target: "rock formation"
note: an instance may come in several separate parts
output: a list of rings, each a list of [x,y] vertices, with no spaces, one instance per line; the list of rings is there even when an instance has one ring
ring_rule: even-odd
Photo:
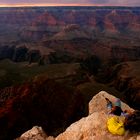
[[[107,111],[106,105],[106,101],[105,98],[107,98],[111,101],[114,102],[116,98],[115,96],[111,95],[104,91],[102,91],[100,92],[92,98],[92,99],[89,103],[89,114],[91,114],[95,112],[104,111],[105,114]],[[133,109],[131,108],[126,104],[122,102],[121,101],[122,109],[123,110],[128,110],[133,111]]]
[[[83,30],[80,28],[81,27],[75,24],[71,24],[69,25],[68,25],[65,27],[64,28],[62,31],[56,34],[52,37],[52,40],[66,40],[81,39],[93,39],[91,38],[93,34],[88,33],[86,30]]]
[[[23,44],[23,43],[28,44],[28,50],[25,48],[19,48],[7,47],[4,45],[0,45],[0,59],[9,58],[19,62],[19,61],[28,60],[27,56],[31,54],[25,52],[29,50],[37,58],[29,59],[34,61],[40,56],[39,60],[48,54],[44,48],[50,49],[54,52],[59,50],[65,52],[73,53],[77,57],[81,56],[81,58],[86,54],[96,55],[103,59],[107,60],[112,59],[118,59],[124,61],[136,60],[140,58],[140,52],[139,48],[140,40],[139,36],[140,32],[139,28],[140,24],[139,20],[140,16],[138,8],[119,8],[115,7],[111,8],[107,7],[98,8],[92,7],[82,7],[78,8],[72,7],[73,8],[64,7],[60,9],[59,8],[47,7],[48,8],[39,7],[37,8],[30,7],[26,8],[5,8],[1,9],[0,22],[0,44],[7,44],[11,47],[11,43],[15,43],[15,46]],[[34,50],[31,51],[32,45],[29,43],[34,43]],[[46,53],[42,56],[41,50],[45,50]],[[21,56],[21,52],[23,53]]]
[[[36,126],[35,125],[32,129],[21,135],[22,136],[18,139],[17,137],[17,140],[28,140],[26,139],[33,140],[44,140],[47,136],[44,131],[43,131],[41,127]]]
[[[56,137],[57,138],[48,137],[44,139],[48,140],[51,138],[55,140],[119,140],[139,140],[140,138],[140,134],[131,134],[131,132],[128,133],[128,132],[123,136],[112,135],[112,134],[108,132],[106,125],[107,119],[108,117],[106,109],[106,104],[105,97],[109,98],[112,102],[113,102],[115,98],[116,97],[112,96],[104,91],[101,91],[101,92],[94,96],[92,100],[90,101],[89,106],[89,115],[86,117],[74,123],[66,129],[66,131]],[[132,111],[133,111],[133,109],[129,107],[129,106],[122,102],[122,108],[124,109],[128,109]],[[20,137],[19,140],[23,140],[22,139],[22,138],[24,135]],[[26,138],[25,140],[27,140]],[[36,136],[37,138],[37,135]]]
[[[111,8],[107,7],[107,8],[104,7],[100,8],[88,7],[72,8],[64,7],[60,9],[55,7],[56,8],[42,8],[38,8],[5,8],[1,9],[0,22],[0,30],[2,27],[2,32],[3,32],[2,36],[0,36],[0,40],[6,42],[5,38],[6,38],[10,39],[7,41],[18,41],[18,40],[22,41],[26,40],[31,41],[39,41],[45,36],[48,38],[53,35],[61,31],[66,25],[72,24],[76,24],[79,26],[87,28],[85,29],[87,30],[95,32],[98,36],[103,32],[108,34],[106,35],[113,34],[118,35],[118,33],[124,33],[123,36],[129,37],[128,32],[136,39],[138,36],[134,34],[140,32],[139,28],[140,24],[139,19],[139,9],[134,7],[135,8],[117,8],[115,7]],[[9,36],[9,31],[12,35],[12,37],[10,34]],[[127,31],[126,33],[124,32]]]

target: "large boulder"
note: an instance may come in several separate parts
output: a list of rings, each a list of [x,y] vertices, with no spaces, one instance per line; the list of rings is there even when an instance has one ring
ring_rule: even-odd
[[[95,112],[104,111],[102,112],[107,112],[106,103],[105,97],[106,98],[108,98],[112,103],[115,102],[116,98],[116,97],[112,95],[107,93],[108,92],[103,91],[99,92],[96,96],[95,95],[89,103],[89,114],[91,114]],[[121,101],[122,110],[128,110],[133,111],[133,109],[131,108],[126,104],[122,102]]]
[[[105,97],[112,101],[112,102],[115,101],[115,97],[111,95],[104,91],[102,91],[95,96],[93,98],[90,102],[89,105],[89,116],[84,118],[73,124],[63,133],[59,135],[56,139],[57,140],[99,140],[97,139],[104,140],[123,140],[127,137],[128,140],[130,137],[129,135],[125,136],[120,136],[112,135],[112,134],[108,132],[106,125],[107,120],[108,116],[106,106],[106,102]],[[134,110],[129,107],[129,106],[122,102],[122,108],[125,109],[132,111]]]
[[[57,140],[119,140],[124,140],[125,138],[125,136],[122,136],[112,135],[112,134],[108,132],[106,125],[107,118],[108,118],[107,114],[103,111],[99,112],[95,112],[87,117],[83,118],[79,121],[73,124],[63,133],[59,135],[56,139]],[[126,136],[128,138],[127,140],[131,137],[130,136],[128,137]]]
[[[95,96],[93,98],[90,102],[89,105],[89,116],[85,117],[69,126],[66,130],[66,131],[62,133],[56,137],[55,140],[119,140],[139,140],[140,136],[139,134],[129,134],[128,132],[123,136],[112,135],[107,129],[106,124],[108,116],[108,115],[106,112],[106,106],[105,97],[109,98],[112,102],[115,98],[115,97],[111,95],[104,91],[102,91]],[[133,111],[133,109],[129,107],[129,106],[122,102],[122,108],[124,109],[128,109],[131,111]],[[50,138],[54,139],[53,137],[47,137],[46,140],[51,140],[48,138]],[[23,139],[18,139],[21,140]],[[24,139],[27,140],[29,139]]]

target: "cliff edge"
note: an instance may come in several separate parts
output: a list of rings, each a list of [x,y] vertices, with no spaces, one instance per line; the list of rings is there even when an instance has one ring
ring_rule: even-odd
[[[123,136],[113,135],[107,130],[107,128],[106,124],[108,116],[106,108],[106,104],[105,97],[109,98],[112,102],[115,100],[115,97],[111,95],[104,91],[102,91],[95,95],[89,103],[89,115],[72,124],[67,128],[65,132],[62,133],[55,138],[50,136],[49,137],[44,134],[43,130],[37,126],[34,128],[24,133],[20,138],[16,139],[17,140],[29,140],[27,139],[34,140],[140,140],[140,134],[136,133],[126,132],[127,133]],[[126,104],[122,102],[122,109],[124,110],[126,109],[132,111],[134,110],[131,108]],[[41,138],[40,136],[40,131],[41,129],[42,136]],[[33,132],[36,128],[36,132],[34,134]]]

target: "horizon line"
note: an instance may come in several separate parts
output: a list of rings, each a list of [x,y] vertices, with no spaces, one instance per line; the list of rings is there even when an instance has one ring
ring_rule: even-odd
[[[0,7],[6,8],[7,7],[58,7],[56,6],[60,7],[63,6],[61,7],[66,6],[70,7],[73,6],[78,6],[76,7],[81,6],[85,7],[83,6],[87,7],[85,6],[89,7],[87,6],[103,7],[112,7],[110,6],[115,7],[140,7],[140,6],[136,6],[122,5],[109,5],[95,4],[77,4],[79,3],[75,4],[59,4],[55,3],[57,4],[53,3],[44,3],[38,4],[40,3],[36,4],[30,4],[32,3],[28,4],[24,3],[22,4],[0,4]]]

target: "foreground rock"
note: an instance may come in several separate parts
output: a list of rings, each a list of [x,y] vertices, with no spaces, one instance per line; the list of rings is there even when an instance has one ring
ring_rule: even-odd
[[[97,95],[93,97],[91,101],[89,103],[89,114],[91,114],[95,112],[99,112],[102,111],[106,113],[107,111],[106,105],[106,101],[105,98],[107,98],[111,101],[114,102],[116,98],[115,96],[111,95],[104,91],[101,91],[101,92],[97,94]],[[131,108],[126,104],[122,102],[121,101],[122,110],[128,110],[133,111],[133,109]]]
[[[36,126],[34,127],[30,130],[23,134],[21,136],[19,139],[17,137],[17,140],[28,140],[26,139],[37,140],[44,140],[47,136],[44,131],[43,131],[41,127]]]
[[[74,123],[66,129],[66,131],[55,138],[55,140],[139,140],[140,138],[140,134],[132,134],[126,133],[126,135],[125,136],[121,136],[113,135],[107,131],[106,123],[108,116],[106,112],[106,106],[105,97],[109,98],[112,102],[115,98],[115,97],[110,95],[107,93],[103,91],[102,91],[95,96],[93,98],[90,102],[89,105],[89,116],[85,117],[78,121]],[[128,109],[132,111],[134,110],[130,108],[130,107],[123,103],[122,104],[122,108],[124,109]],[[45,139],[48,140],[49,140],[49,137]],[[18,139],[21,140],[23,140],[22,139]],[[22,138],[22,136],[20,137]],[[26,138],[25,140],[27,140]]]
[[[64,133],[60,134],[56,139],[57,140],[119,140],[123,140],[126,138],[123,136],[118,136],[112,135],[112,134],[108,132],[106,125],[107,120],[108,116],[107,114],[105,97],[109,98],[111,101],[115,100],[115,97],[103,91],[94,96],[93,99],[90,101],[89,106],[89,116],[81,119],[81,120],[73,124],[68,128],[67,129]],[[122,108],[125,109],[134,110],[127,106],[126,104],[122,103]],[[128,137],[127,139],[129,139]]]

